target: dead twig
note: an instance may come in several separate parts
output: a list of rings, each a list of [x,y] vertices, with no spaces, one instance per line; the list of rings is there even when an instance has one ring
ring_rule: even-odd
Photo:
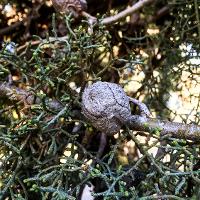
[[[113,16],[107,17],[102,20],[101,23],[105,25],[112,24],[119,21],[127,16],[128,16],[141,9],[145,6],[151,3],[155,2],[155,0],[141,0],[139,1],[135,4],[133,6],[129,7],[121,12]]]

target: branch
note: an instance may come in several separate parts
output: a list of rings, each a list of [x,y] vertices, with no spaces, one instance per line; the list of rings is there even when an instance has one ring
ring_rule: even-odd
[[[21,24],[22,26],[25,20],[21,21],[19,21],[7,27],[0,29],[0,37],[2,34],[2,36],[11,32],[15,29],[21,26]]]
[[[0,98],[6,98],[10,100],[11,101],[15,101],[22,102],[26,105],[29,105],[38,104],[42,103],[42,99],[36,96],[33,92],[24,90],[24,89],[19,88],[7,83],[0,83]],[[45,106],[46,106],[51,109],[57,111],[55,110],[59,110],[63,108],[63,106],[59,101],[50,99],[51,98],[46,98],[45,101]]]
[[[150,118],[142,117],[144,116],[133,115],[127,123],[127,126],[131,129],[137,131],[144,131],[152,133],[153,132],[158,132],[162,135],[170,134],[172,136],[176,138],[183,139],[187,139],[195,141],[200,141],[200,126],[192,124],[185,124]],[[7,83],[0,83],[0,97],[3,98],[7,98],[12,101],[21,101],[28,105],[37,104],[41,103],[43,101],[32,92],[27,91],[11,85]],[[47,98],[45,102],[46,104],[50,109],[59,111],[63,109],[63,105],[58,101]],[[74,112],[74,117],[78,119],[83,119],[83,116],[79,113],[81,112]]]
[[[128,8],[117,14],[116,15],[104,18],[101,22],[102,24],[106,25],[117,22],[118,21],[126,17],[127,16],[128,16],[141,9],[145,6],[149,4],[154,2],[156,0],[141,0],[135,4],[131,7]]]
[[[140,131],[144,131],[152,133],[156,132],[162,134],[160,135],[164,135],[168,134],[176,138],[183,139],[187,139],[200,141],[200,126],[193,124],[185,124],[156,119],[148,118],[135,115],[133,115],[127,123],[128,127],[133,130]]]

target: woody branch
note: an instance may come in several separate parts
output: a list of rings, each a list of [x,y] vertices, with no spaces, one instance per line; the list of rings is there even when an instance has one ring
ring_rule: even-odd
[[[144,116],[133,115],[131,119],[128,121],[126,125],[131,129],[136,131],[140,131],[153,132],[157,131],[162,135],[170,134],[173,137],[181,139],[187,139],[191,140],[198,141],[200,140],[200,126],[192,124],[186,124],[156,119],[143,117]],[[6,98],[12,101],[22,101],[30,105],[35,103],[39,104],[43,101],[35,95],[35,94],[25,90],[6,83],[0,83],[0,90],[1,98]],[[55,100],[53,100],[47,99],[46,103],[51,109],[59,111],[63,109],[63,105],[59,102]],[[74,117],[79,119],[84,117],[79,113],[81,112],[74,112]]]

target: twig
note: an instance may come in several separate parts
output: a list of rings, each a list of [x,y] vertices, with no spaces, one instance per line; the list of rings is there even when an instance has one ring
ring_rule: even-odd
[[[44,128],[44,130],[48,128],[49,126],[53,124],[62,116],[63,116],[68,109],[66,105],[55,117],[52,117],[54,118],[50,120]]]
[[[0,29],[0,36],[3,35],[8,34],[17,28],[18,28],[23,25],[27,22],[29,21],[29,24],[31,20],[34,20],[38,18],[40,16],[30,16],[26,18],[25,17],[22,21],[18,21],[11,25],[7,27]]]
[[[175,122],[171,122],[163,120],[148,118],[135,115],[133,115],[131,119],[127,122],[128,127],[131,129],[138,131],[146,131],[151,133],[155,133],[164,135],[168,134],[176,138],[183,139],[187,139],[200,141],[200,126],[193,124],[184,124]]]
[[[9,33],[10,32],[19,27],[22,25],[23,25],[23,23],[28,19],[26,18],[25,20],[21,21],[19,21],[7,27],[1,29],[0,32],[0,37],[2,34],[2,36]]]
[[[133,134],[129,132],[129,134],[131,138],[135,143],[136,145],[139,149],[142,154],[145,155],[149,162],[151,164],[156,168],[159,173],[164,175],[164,173],[162,169],[159,165],[159,163],[158,165],[152,155],[148,153],[148,152],[145,148]]]
[[[167,199],[182,200],[183,198],[173,195],[150,195],[152,196],[148,196],[139,198],[139,200],[152,200],[153,199],[157,200],[160,199],[158,200]]]
[[[154,2],[156,0],[141,0],[132,6],[113,16],[108,17],[103,19],[101,22],[102,24],[106,25],[117,22],[118,21],[124,18],[129,15],[130,15],[139,10],[145,6],[149,4]]]
[[[20,52],[27,48],[28,46],[32,47],[30,46],[35,46],[40,44],[42,45],[55,42],[66,42],[66,41],[68,38],[68,36],[64,36],[62,37],[56,37],[58,38],[54,37],[50,37],[47,39],[32,41],[27,42],[23,45],[18,47],[17,50],[17,52]]]
[[[14,101],[23,102],[27,105],[39,104],[42,103],[42,99],[41,99],[38,97],[32,92],[27,91],[23,89],[16,87],[7,83],[0,83],[0,97],[2,98],[6,98],[10,100],[10,101]],[[52,100],[49,98],[48,97],[45,101],[45,103],[50,109],[55,110],[59,110],[63,108],[62,104],[58,101],[54,100]]]

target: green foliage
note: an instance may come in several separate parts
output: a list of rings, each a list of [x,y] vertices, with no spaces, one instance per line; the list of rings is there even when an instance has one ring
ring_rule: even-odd
[[[199,123],[198,105],[193,108],[195,115],[191,118],[187,115],[178,115],[175,110],[168,108],[167,103],[172,91],[181,91],[185,87],[182,83],[182,76],[184,71],[189,73],[189,79],[193,80],[197,86],[200,86],[195,74],[199,74],[199,67],[190,63],[190,58],[199,58],[199,39],[200,35],[197,2],[173,1],[168,5],[166,1],[162,1],[139,12],[141,24],[134,24],[123,22],[106,27],[99,24],[93,27],[93,34],[89,32],[90,27],[87,20],[77,21],[68,16],[53,15],[51,11],[47,17],[49,26],[44,35],[40,32],[36,33],[30,27],[30,33],[34,32],[32,38],[19,37],[20,31],[9,33],[5,36],[10,37],[12,41],[19,44],[15,53],[9,52],[6,47],[11,43],[5,43],[0,52],[0,92],[3,83],[7,83],[10,75],[15,78],[11,84],[6,87],[6,95],[2,92],[0,102],[0,199],[76,199],[80,198],[86,184],[94,184],[93,196],[97,199],[141,199],[198,199],[199,195],[200,176],[199,165],[199,144],[192,141],[174,139],[170,136],[162,136],[160,128],[151,131],[152,133],[137,133],[124,129],[117,139],[113,137],[108,138],[108,144],[101,159],[96,158],[101,134],[87,123],[81,113],[81,95],[88,82],[99,80],[121,83],[130,95],[137,98],[142,97],[155,116],[167,119],[179,116],[185,123]],[[169,11],[160,19],[149,19],[157,10],[169,5]],[[160,157],[153,156],[150,151],[153,147],[160,148],[163,152]],[[196,56],[180,48],[181,45],[192,45],[192,50],[196,52]],[[130,140],[135,146],[126,155],[123,151]],[[146,31],[151,28],[160,31],[155,34],[150,34]],[[131,78],[143,74],[145,78],[135,80]],[[136,88],[130,88],[129,83],[135,82]],[[196,96],[192,92],[188,98],[192,99]],[[32,2],[26,1],[24,7]],[[131,111],[138,112],[134,106]],[[103,2],[105,11],[107,3]],[[42,9],[47,9],[46,4]],[[12,83],[16,88],[12,89]],[[124,8],[126,4],[120,5]],[[185,20],[185,15],[189,17]],[[185,51],[185,56],[181,55]]]

